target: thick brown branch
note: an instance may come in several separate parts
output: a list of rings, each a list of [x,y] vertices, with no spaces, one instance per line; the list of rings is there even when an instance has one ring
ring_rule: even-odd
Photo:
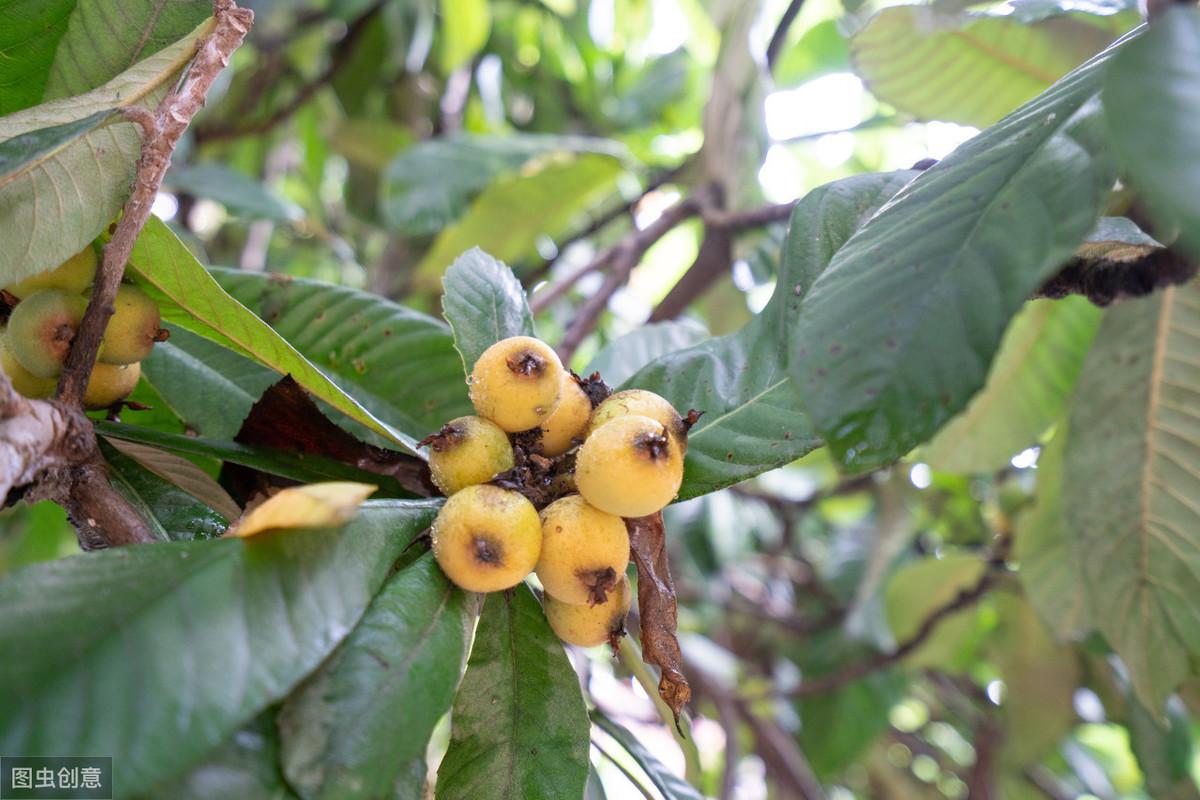
[[[81,409],[55,401],[30,400],[20,396],[13,388],[6,375],[0,372],[0,499],[11,502],[19,495],[32,502],[46,499],[56,501],[65,508],[76,527],[81,546],[88,549],[111,545],[153,541],[153,533],[129,503],[108,482],[106,469],[96,454],[96,442],[91,423]]]

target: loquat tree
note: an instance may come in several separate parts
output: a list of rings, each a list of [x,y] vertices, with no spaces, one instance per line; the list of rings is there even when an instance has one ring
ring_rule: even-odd
[[[0,0],[0,797],[546,800],[749,798],[1200,798],[1200,284],[1200,11],[1190,2],[794,0]],[[96,769],[100,786],[21,787],[26,765]]]

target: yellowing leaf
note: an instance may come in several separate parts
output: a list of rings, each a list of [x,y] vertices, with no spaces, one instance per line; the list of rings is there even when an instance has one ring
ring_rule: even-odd
[[[227,532],[227,536],[249,537],[268,530],[302,528],[331,527],[343,524],[354,516],[362,502],[378,489],[374,485],[351,482],[326,482],[284,489],[249,512]]]

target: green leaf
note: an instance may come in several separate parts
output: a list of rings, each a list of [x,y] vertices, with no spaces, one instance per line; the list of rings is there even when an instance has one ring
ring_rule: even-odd
[[[459,256],[447,271],[443,279],[443,313],[453,332],[455,346],[459,352],[467,375],[486,348],[502,339],[519,335],[534,335],[533,321],[522,286],[506,265],[475,247]]]
[[[1070,418],[1062,502],[1081,563],[1094,622],[1126,664],[1136,695],[1154,712],[1188,672],[1188,654],[1200,654],[1200,416],[1195,400],[1200,394],[1200,286],[1194,282],[1144,299],[1121,302],[1107,313],[1080,380]]]
[[[1168,701],[1165,717],[1152,713],[1135,698],[1130,698],[1128,727],[1130,738],[1130,745],[1143,775],[1147,794],[1157,800],[1200,800],[1200,791],[1191,773],[1195,750],[1188,709],[1176,697]]]
[[[851,49],[855,69],[879,99],[921,119],[947,120],[979,127],[991,125],[1013,109],[1047,89],[1067,72],[1108,45],[1114,39],[1137,23],[1132,13],[1103,17],[1090,14],[1062,14],[1030,21],[1009,10],[991,13],[946,12],[936,6],[907,6],[882,9],[852,38]]]
[[[473,601],[446,578],[429,552],[393,576],[372,602],[362,620],[336,653],[285,702],[278,719],[282,738],[282,762],[291,785],[305,798],[387,798],[408,763],[424,759],[429,738],[436,723],[450,708],[466,658],[474,623]]]
[[[697,344],[710,337],[703,323],[686,318],[676,320],[643,325],[610,342],[591,360],[583,374],[588,375],[598,371],[607,383],[613,386],[621,385],[647,364],[674,352]]]
[[[959,592],[974,587],[986,570],[987,564],[979,557],[965,553],[950,553],[941,558],[925,558],[905,564],[890,577],[885,590],[885,602],[888,622],[898,643],[903,643],[914,636],[928,617],[938,609],[954,600]],[[944,668],[961,663],[964,652],[977,635],[976,624],[978,607],[972,606],[953,613],[942,620],[932,634],[901,662],[911,668],[926,666]]]
[[[1142,37],[1128,46],[1114,59],[1101,96],[1112,140],[1135,187],[1145,194],[1151,210],[1165,228],[1178,227],[1182,243],[1195,254],[1200,254],[1200,202],[1194,189],[1200,181],[1200,9],[1173,6],[1157,18]]]
[[[1077,721],[1072,701],[1080,679],[1080,667],[1077,655],[1071,647],[1056,642],[1028,601],[1017,593],[1001,592],[995,596],[998,620],[997,629],[988,637],[988,654],[1006,688],[1001,710],[1008,734],[1001,755],[1003,762],[1019,767],[1038,762],[1056,747]]]
[[[52,501],[42,501],[33,504],[19,503],[0,511],[0,575],[31,564],[52,560],[81,552],[75,530],[70,523],[63,508]]]
[[[0,143],[0,178],[5,185],[16,180],[16,176],[32,171],[68,147],[78,139],[119,118],[118,112],[114,109],[105,109],[78,120],[24,133]]]
[[[820,443],[784,369],[784,356],[790,344],[801,295],[860,224],[909,180],[913,172],[857,176],[816,189],[797,204],[776,291],[766,308],[739,332],[707,340],[656,359],[623,384],[658,392],[683,412],[694,409],[706,412],[691,430],[680,500],[711,492],[787,463],[814,449]]]
[[[247,539],[164,543],[97,552],[23,569],[0,581],[0,650],[23,655],[0,661],[0,746],[6,752],[34,752],[45,755],[112,754],[116,784],[124,795],[135,795],[188,768],[319,665],[358,621],[398,555],[433,518],[437,502],[367,503],[354,520],[339,530],[285,531]]]
[[[211,30],[211,21],[201,25],[181,41],[136,64],[101,87],[81,96],[52,101],[0,118],[0,147],[5,163],[0,174],[0,238],[6,245],[0,249],[0,284],[7,285],[55,267],[95,239],[118,212],[128,196],[141,141],[133,123],[99,124],[109,114],[127,107],[153,107],[166,92],[175,76],[193,57],[197,38]],[[32,136],[15,145],[11,141],[28,133]]]
[[[461,368],[447,324],[373,294],[311,280],[216,269],[211,272],[228,292],[270,324],[278,333],[372,413],[393,426],[419,438],[439,428],[449,418],[472,413]]]
[[[818,777],[830,779],[855,762],[863,753],[888,727],[888,712],[902,697],[908,682],[899,670],[888,670],[868,676],[833,692],[804,698],[798,705],[801,726],[798,737],[800,746]]]
[[[277,373],[240,354],[178,326],[168,324],[170,339],[156,345],[147,359],[142,362],[143,376],[154,388],[162,399],[189,429],[212,438],[231,439],[236,435],[253,405],[269,387],[280,379]]]
[[[703,796],[695,788],[664,765],[626,728],[613,720],[597,708],[590,713],[591,720],[596,726],[614,739],[636,762],[665,800],[703,800]]]
[[[1040,284],[1070,257],[1094,225],[1115,178],[1115,166],[1107,147],[1097,96],[1111,50],[1085,65],[1030,103],[964,145],[907,186],[839,251],[807,296],[792,335],[791,373],[814,423],[845,468],[857,472],[891,462],[931,436],[980,389],[1008,322]]]
[[[110,80],[140,61],[147,59],[186,37],[212,13],[212,4],[206,0],[84,0],[77,4],[70,17],[66,31],[59,43],[46,85],[44,101],[82,94]]]
[[[789,88],[830,73],[851,71],[851,62],[849,44],[839,29],[839,21],[835,19],[824,19],[805,31],[800,38],[781,55],[775,67],[774,74],[776,85],[782,88]]]
[[[488,0],[439,0],[441,23],[441,46],[439,64],[443,73],[450,73],[467,63],[487,42],[491,26],[491,15]]]
[[[60,40],[66,32],[69,18],[78,0],[0,0],[0,17],[6,22],[0,32],[0,51],[6,55],[0,61],[0,117],[36,104],[42,99],[52,62]]]
[[[161,477],[141,463],[105,442],[101,442],[101,450],[110,468],[110,480],[113,486],[137,508],[161,541],[184,541],[218,538],[224,533],[232,519],[224,516],[173,483]]]
[[[945,426],[922,452],[922,459],[940,470],[966,473],[989,472],[1004,468],[1012,455],[1033,444],[1063,413],[1103,313],[1083,297],[1070,297],[1059,301],[1041,300],[1030,302],[1013,320],[1005,334],[983,389],[974,397],[966,409]]]
[[[227,294],[216,280],[163,222],[151,216],[137,241],[130,259],[130,270],[144,282],[143,287],[158,301],[165,320],[179,325],[251,358],[283,375],[289,375],[316,397],[353,420],[412,452],[416,452],[416,439],[378,419],[310,362],[265,322]]]
[[[219,163],[204,163],[196,165],[176,168],[168,172],[164,182],[168,190],[185,193],[219,202],[239,218],[264,219],[282,222],[291,222],[301,218],[304,214],[298,207],[270,191],[259,182],[232,168]]]
[[[240,465],[303,483],[330,481],[346,481],[377,484],[381,491],[374,496],[411,497],[392,477],[362,470],[334,460],[310,454],[292,454],[268,448],[254,447],[241,444],[161,431],[130,425],[100,421],[95,423],[96,431],[105,437],[146,444],[184,455],[208,458]]]
[[[286,784],[278,763],[279,740],[272,711],[267,711],[257,717],[183,775],[149,792],[148,797],[178,800],[212,800],[216,798],[253,798],[257,800],[293,800],[296,796]]]
[[[583,154],[578,156],[562,155],[527,165],[519,174],[500,177],[481,193],[462,218],[441,232],[416,269],[420,274],[440,275],[451,260],[469,248],[477,246],[504,261],[516,263],[535,253],[538,241],[543,237],[558,237],[581,214],[612,194],[624,169],[618,158],[597,154]]]
[[[435,235],[456,220],[466,209],[471,199],[501,174],[517,170],[532,158],[551,153],[603,153],[617,155],[624,151],[608,140],[565,136],[523,134],[503,137],[459,137],[441,138],[419,143],[405,150],[389,164],[381,184],[381,208],[384,219],[396,233],[406,236]]]
[[[452,711],[452,740],[438,773],[436,794],[439,800],[516,800],[583,796],[588,773],[589,727],[578,678],[530,589],[518,585],[510,598],[499,592],[487,595],[467,669]]]
[[[1034,505],[1018,517],[1016,525],[1015,550],[1020,566],[1018,576],[1026,595],[1041,617],[1060,639],[1080,638],[1090,628],[1086,592],[1073,539],[1068,532],[1063,504],[1062,489],[1065,451],[1068,438],[1067,424],[1064,419],[1057,427],[1054,436],[1039,455]]]

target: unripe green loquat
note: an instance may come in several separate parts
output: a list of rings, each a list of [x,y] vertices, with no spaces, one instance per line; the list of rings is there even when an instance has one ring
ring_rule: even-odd
[[[542,533],[541,553],[535,570],[547,594],[564,603],[577,604],[593,604],[603,602],[624,574],[629,562],[630,545],[625,523],[621,518],[596,509],[578,495],[570,495],[553,502],[541,511]]]
[[[544,610],[549,624],[559,638],[568,643],[583,647],[592,647],[616,640],[624,633],[624,623],[632,604],[632,592],[628,578],[622,575],[614,591],[609,592],[606,602],[592,606],[565,603],[548,594],[544,597]]]
[[[505,431],[518,432],[538,427],[553,413],[558,402],[564,370],[556,353],[546,344],[532,337],[518,336],[502,340],[487,348],[475,364],[470,377],[470,396],[478,414],[492,421]]]
[[[56,380],[52,378],[41,378],[34,375],[24,368],[11,352],[7,344],[7,335],[0,335],[0,369],[7,375],[15,390],[26,398],[39,399],[46,398],[53,394],[56,387]]]
[[[520,493],[486,484],[465,487],[450,497],[440,511],[432,527],[433,551],[442,570],[458,586],[468,591],[487,592],[503,590],[518,584],[531,573],[539,558],[542,535],[540,520],[534,506]]]
[[[45,379],[56,378],[60,373],[87,306],[87,298],[62,290],[48,289],[34,292],[15,307],[10,315],[8,327],[8,346],[16,360],[34,376]]]
[[[582,440],[592,412],[591,402],[573,375],[564,370],[558,403],[555,409],[548,418],[541,423],[538,445],[544,455],[552,457],[563,454],[574,445],[576,439]]]
[[[141,369],[140,363],[125,365],[114,365],[97,362],[93,368],[83,400],[85,408],[95,410],[107,408],[124,399],[134,390],[140,377]]]
[[[114,313],[105,329],[99,353],[99,361],[110,364],[133,364],[146,358],[159,338],[161,316],[157,303],[137,287],[130,285],[121,285],[114,299]]]
[[[81,294],[93,283],[98,261],[96,253],[92,246],[88,246],[55,268],[26,279],[7,288],[7,291],[23,301],[35,292],[47,289],[58,289],[74,294]]]
[[[590,504],[603,511],[622,517],[641,517],[657,512],[667,505],[676,495],[682,482],[683,460],[678,444],[659,421],[640,415],[627,415],[610,420],[591,433],[577,454],[575,478],[579,492]]]
[[[635,389],[616,392],[599,404],[592,415],[588,428],[588,435],[607,422],[622,416],[639,415],[658,421],[666,427],[679,446],[681,453],[686,454],[687,448],[687,427],[678,411],[667,400],[648,390]]]
[[[450,496],[468,486],[484,483],[514,466],[514,453],[506,433],[489,420],[474,416],[463,416],[450,421],[437,433],[422,442],[430,445],[429,463],[433,482],[445,495]]]

